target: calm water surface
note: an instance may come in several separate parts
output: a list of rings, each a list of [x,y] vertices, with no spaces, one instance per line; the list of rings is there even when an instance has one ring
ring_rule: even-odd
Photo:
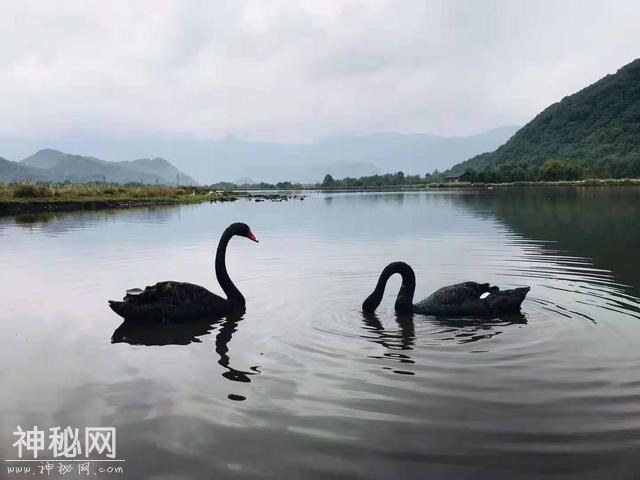
[[[1,312],[0,347],[0,450],[4,459],[15,458],[15,427],[116,426],[118,458],[125,458],[123,478],[515,478],[639,478],[640,460],[640,191],[630,188],[592,189],[510,191],[309,195],[305,201],[222,204],[0,218]],[[227,261],[230,274],[248,301],[244,316],[154,329],[127,329],[107,306],[107,299],[120,299],[125,289],[167,280],[191,281],[219,292],[211,263],[222,230],[233,221],[247,221],[260,240],[260,245],[236,237],[229,246]],[[489,322],[468,319],[453,321],[424,316],[397,318],[392,307],[400,280],[393,278],[377,316],[364,318],[359,308],[383,267],[395,259],[411,263],[417,274],[417,301],[440,286],[465,280],[490,281],[505,287],[533,286],[521,314]]]

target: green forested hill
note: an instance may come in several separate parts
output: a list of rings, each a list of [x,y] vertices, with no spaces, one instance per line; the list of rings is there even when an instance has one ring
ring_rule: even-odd
[[[550,106],[517,132],[503,145],[493,152],[478,155],[451,168],[450,174],[457,174],[470,170],[477,181],[499,181],[576,179],[589,177],[610,178],[640,177],[640,59],[638,59],[580,91]]]

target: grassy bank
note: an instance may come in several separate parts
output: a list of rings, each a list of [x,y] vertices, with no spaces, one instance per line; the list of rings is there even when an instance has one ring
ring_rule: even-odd
[[[16,212],[83,209],[113,208],[176,203],[199,203],[205,201],[234,201],[239,195],[232,192],[211,192],[207,189],[196,187],[140,186],[70,184],[66,185],[55,185],[24,183],[9,185],[0,184],[0,212]]]
[[[268,201],[304,200],[304,195],[277,192],[261,193],[238,190],[215,190],[208,187],[133,186],[111,185],[69,184],[58,185],[52,184],[21,183],[8,185],[0,183],[0,214],[36,213],[41,212],[125,208],[154,205],[191,204],[206,202],[226,202],[244,198],[257,202]]]

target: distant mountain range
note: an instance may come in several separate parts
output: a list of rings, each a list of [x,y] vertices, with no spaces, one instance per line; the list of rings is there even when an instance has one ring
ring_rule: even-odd
[[[576,175],[613,178],[640,177],[640,59],[636,59],[612,74],[548,107],[522,128],[503,145],[493,152],[478,155],[453,167],[450,174],[459,174],[465,171],[482,172],[492,168],[494,172],[521,171],[529,174],[548,160],[554,160],[575,165]]]
[[[171,159],[172,163],[203,183],[212,183],[224,180],[237,182],[241,179],[271,182],[286,180],[305,183],[319,183],[327,173],[339,178],[402,171],[406,173],[423,175],[436,169],[442,171],[478,153],[492,151],[505,142],[519,127],[507,126],[479,134],[461,137],[445,137],[428,134],[412,134],[380,133],[363,136],[352,136],[326,139],[306,144],[288,144],[246,141],[232,138],[216,141],[161,137],[134,139],[117,142],[80,134],[63,138],[32,140],[0,138],[0,150],[15,158],[33,150],[33,145],[54,144],[62,150],[80,152],[99,152],[102,157],[122,160],[146,155],[150,152]],[[148,173],[140,164],[133,166],[125,162],[116,162],[120,167]],[[152,173],[166,178],[170,174],[151,170]],[[94,161],[93,157],[81,157]],[[44,168],[41,162],[37,167]]]
[[[381,133],[364,136],[332,138],[306,144],[284,144],[260,142],[250,142],[234,139],[199,144],[200,154],[191,156],[181,155],[180,164],[208,184],[221,179],[234,180],[249,178],[260,181],[275,182],[285,180],[307,183],[318,183],[328,173],[336,178],[353,177],[400,171],[410,174],[425,174],[436,169],[445,170],[460,161],[478,153],[493,150],[506,141],[519,127],[513,126],[500,128],[480,134],[464,137],[445,137],[428,134],[409,134]]]
[[[117,183],[141,182],[145,184],[182,185],[197,185],[196,181],[191,177],[178,169],[166,160],[159,158],[117,162],[110,162],[91,157],[67,154],[54,149],[43,149],[19,162],[15,162],[0,158],[0,181],[9,182],[28,180],[62,182],[67,181],[76,183],[99,182],[103,181]]]

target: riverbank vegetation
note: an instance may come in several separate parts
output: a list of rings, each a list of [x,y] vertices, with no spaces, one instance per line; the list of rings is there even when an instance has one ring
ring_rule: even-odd
[[[547,160],[541,165],[533,165],[525,163],[505,163],[497,166],[493,165],[477,170],[473,168],[466,170],[466,180],[473,182],[506,183],[527,181],[532,182],[567,181],[590,179],[613,179],[640,178],[640,155],[634,158],[629,158],[625,161],[613,162],[609,160],[596,161],[587,164],[573,160],[559,159],[552,158]]]
[[[333,189],[346,188],[384,188],[400,186],[418,187],[467,185],[472,184],[512,184],[517,183],[538,184],[542,185],[560,182],[581,182],[585,184],[601,184],[606,183],[617,184],[624,180],[628,183],[640,183],[640,160],[638,164],[638,171],[621,172],[617,175],[599,175],[592,170],[584,168],[576,162],[551,159],[545,162],[542,166],[512,165],[503,165],[478,171],[472,169],[465,171],[464,181],[458,181],[437,171],[424,176],[416,175],[404,175],[403,171],[394,174],[378,175],[355,178],[334,179],[331,175],[326,175],[323,181],[316,187]]]
[[[289,182],[246,184],[240,185],[228,182],[223,182],[211,185],[210,188],[233,190],[292,190],[315,189],[343,189],[374,188],[456,186],[475,184],[509,184],[520,183],[545,185],[560,182],[581,182],[585,184],[619,184],[621,180],[630,180],[626,183],[637,183],[634,179],[640,179],[640,156],[636,162],[611,164],[605,162],[606,166],[597,164],[588,168],[583,164],[570,160],[549,159],[540,166],[524,164],[504,164],[497,167],[489,167],[480,170],[470,169],[466,171],[462,181],[437,171],[423,175],[407,175],[402,171],[387,174],[337,179],[328,173],[320,183],[305,185]]]
[[[5,213],[47,211],[113,208],[180,203],[199,203],[205,201],[232,201],[238,198],[239,194],[229,191],[219,191],[213,192],[208,189],[200,187],[179,187],[103,184],[61,184],[23,182],[14,184],[0,184],[0,211]]]
[[[200,188],[188,187],[150,186],[103,184],[60,184],[22,182],[14,184],[0,184],[0,202],[27,202],[40,201],[51,202],[107,200],[126,201],[138,201],[142,200],[176,202],[196,202],[204,200],[209,196],[207,190]],[[224,191],[216,195],[224,195]]]
[[[434,181],[418,183],[404,184],[372,185],[361,184],[357,181],[338,182],[331,187],[325,187],[321,186],[317,189],[328,191],[336,191],[391,190],[391,191],[406,190],[413,191],[435,189],[466,189],[489,188],[514,188],[537,187],[571,187],[575,186],[584,187],[621,186],[640,186],[640,179],[627,178],[621,179],[601,179],[587,178],[589,179],[573,180],[532,181],[491,182],[477,181],[459,181],[455,182],[447,181]]]
[[[0,213],[11,213],[112,208],[123,208],[139,206],[195,203],[208,202],[212,203],[234,201],[242,197],[256,202],[270,201],[304,200],[304,195],[286,193],[260,193],[229,189],[222,190],[204,186],[192,187],[148,186],[136,184],[121,185],[113,184],[61,184],[22,182],[13,184],[0,184]]]

